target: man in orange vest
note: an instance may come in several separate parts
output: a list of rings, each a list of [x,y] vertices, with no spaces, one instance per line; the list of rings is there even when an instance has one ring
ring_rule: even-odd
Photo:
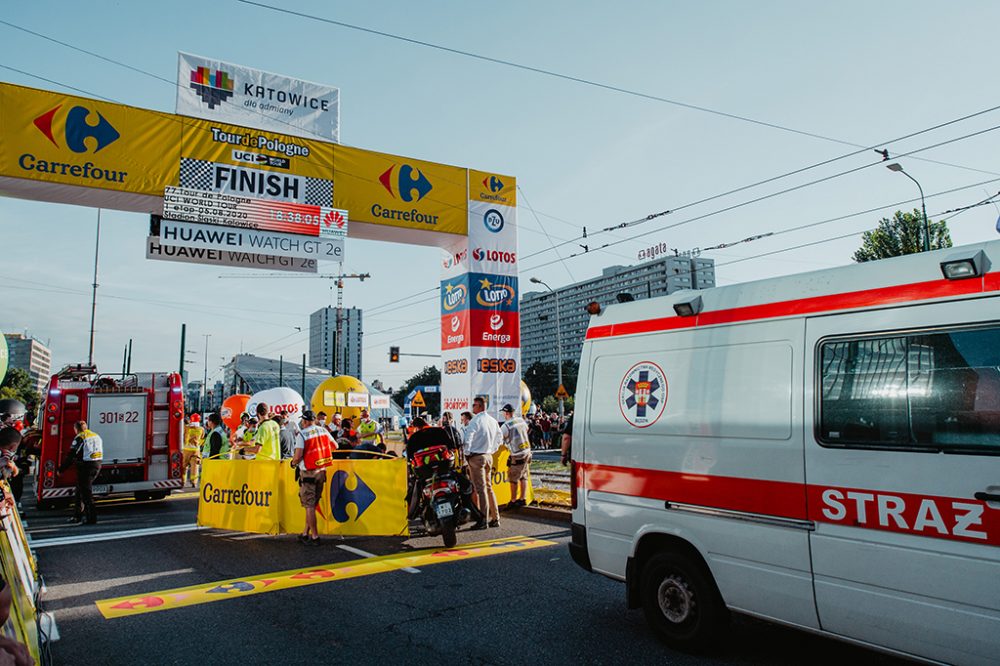
[[[326,478],[326,468],[332,464],[332,453],[337,447],[326,428],[316,425],[314,412],[308,410],[303,410],[300,423],[300,429],[297,434],[291,465],[298,473],[300,503],[306,511],[306,527],[304,533],[299,535],[299,541],[309,546],[318,546],[320,542],[318,534],[316,516],[316,507],[321,498]]]

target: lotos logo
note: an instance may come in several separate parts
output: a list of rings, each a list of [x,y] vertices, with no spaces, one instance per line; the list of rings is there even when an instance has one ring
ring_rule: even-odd
[[[442,261],[442,265],[444,269],[449,269],[460,264],[464,261],[468,251],[467,249],[464,249],[459,252],[454,254],[450,252],[448,257]]]
[[[510,264],[515,264],[517,260],[515,252],[511,252],[479,248],[475,248],[472,253],[473,259],[480,262],[487,261]]]
[[[495,209],[490,209],[484,214],[483,221],[485,228],[492,233],[498,233],[504,228],[504,219],[501,213]]]
[[[120,138],[120,134],[103,115],[95,111],[97,118],[97,124],[89,124],[88,118],[92,112],[84,106],[77,105],[71,108],[65,117],[64,135],[66,147],[76,153],[83,153],[88,152],[87,139],[93,139],[94,145],[92,152],[96,153]],[[32,124],[58,148],[60,147],[53,130],[53,121],[62,104],[34,119]]]
[[[420,201],[431,191],[433,186],[423,173],[408,164],[398,166],[392,166],[379,176],[379,181],[392,196],[407,202]],[[393,177],[393,170],[397,170],[396,177]],[[394,181],[396,185],[395,192],[393,187]],[[414,190],[417,194],[414,199]]]
[[[332,516],[337,522],[344,523],[350,520],[346,510],[348,505],[353,503],[356,508],[356,516],[355,521],[359,520],[363,514],[375,501],[377,496],[358,474],[354,473],[355,481],[355,486],[352,490],[347,488],[349,473],[343,470],[337,470],[330,481],[330,505]]]
[[[229,73],[221,70],[212,70],[207,67],[200,66],[190,72],[190,86],[198,95],[204,104],[213,109],[233,95],[234,82]]]
[[[498,314],[494,314],[490,317],[489,324],[491,330],[496,331],[502,328],[504,324],[503,318]]]
[[[335,225],[339,229],[343,229],[344,225],[346,222],[346,218],[340,210],[332,210],[324,216],[324,222],[327,227]]]
[[[480,286],[476,294],[476,302],[480,305],[486,307],[498,306],[504,304],[509,306],[513,304],[516,294],[512,285],[506,284],[491,283],[487,277],[479,280]]]
[[[467,291],[465,285],[453,285],[449,283],[445,287],[445,294],[443,298],[442,306],[444,310],[450,312],[462,306],[466,303]]]
[[[483,186],[489,189],[491,192],[496,193],[500,191],[504,188],[504,184],[497,176],[491,176],[483,179]]]

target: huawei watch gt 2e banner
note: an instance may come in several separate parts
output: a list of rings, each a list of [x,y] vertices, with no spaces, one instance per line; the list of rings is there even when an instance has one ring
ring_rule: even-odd
[[[178,56],[178,80],[176,102],[176,114],[189,116],[339,143],[339,89],[199,56],[180,52]]]

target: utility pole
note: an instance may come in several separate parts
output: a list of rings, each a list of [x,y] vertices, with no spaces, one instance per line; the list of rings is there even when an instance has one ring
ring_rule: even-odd
[[[204,397],[202,403],[203,410],[208,397],[207,379],[208,361],[208,341],[212,334],[203,334],[205,341],[204,370],[203,387],[202,389]]]
[[[90,328],[89,350],[88,359],[88,365],[92,366],[93,364],[95,333],[96,295],[98,284],[98,271],[99,251],[100,235],[101,209],[98,207],[97,216],[97,222],[95,248],[94,271],[92,287],[92,302]]]
[[[302,357],[301,374],[301,389],[300,394],[305,401],[305,389],[306,367],[306,354],[303,353]]]
[[[128,344],[127,360],[126,373],[131,375],[131,370],[132,348],[133,340],[134,339],[130,338]]]
[[[181,376],[182,384],[184,380],[185,362],[186,327],[186,324],[182,324],[180,342],[180,349],[179,372]]]

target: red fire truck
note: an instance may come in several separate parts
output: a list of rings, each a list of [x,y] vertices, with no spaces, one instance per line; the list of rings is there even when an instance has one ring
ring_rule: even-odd
[[[160,499],[182,486],[182,449],[184,407],[181,376],[171,372],[116,375],[100,375],[94,366],[70,365],[51,378],[39,427],[42,433],[38,459],[36,493],[39,508],[53,508],[67,503],[75,495],[76,473],[72,467],[60,475],[56,471],[67,455],[74,436],[73,424],[82,419],[103,439],[103,465],[92,489],[97,498],[131,493],[138,499]]]

